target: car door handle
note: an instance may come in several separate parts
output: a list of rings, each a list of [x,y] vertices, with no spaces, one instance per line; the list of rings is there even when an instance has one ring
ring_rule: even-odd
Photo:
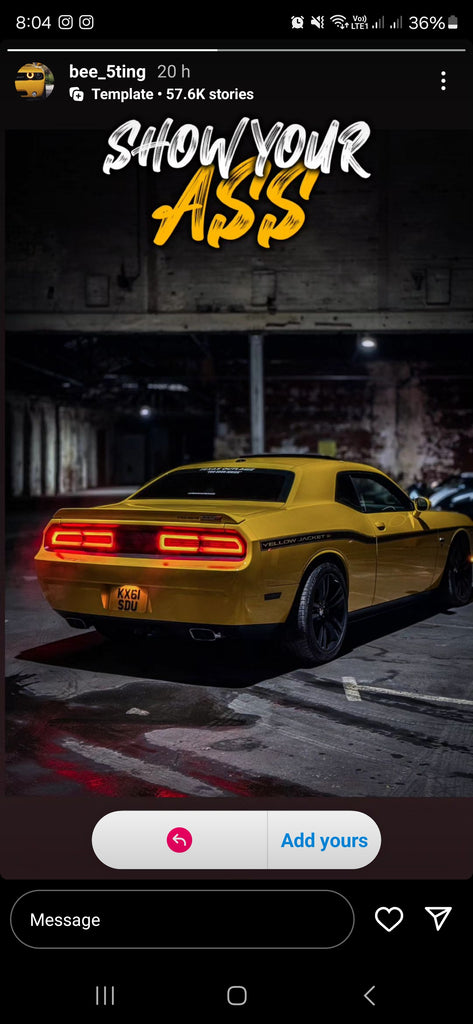
[[[375,525],[378,530],[382,531],[386,529],[386,525],[385,522],[381,521],[375,521]]]

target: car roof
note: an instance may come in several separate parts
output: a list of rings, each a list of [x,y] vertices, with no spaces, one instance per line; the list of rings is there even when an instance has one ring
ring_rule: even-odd
[[[173,474],[204,470],[241,472],[245,470],[255,470],[285,472],[293,473],[294,481],[283,504],[298,505],[312,503],[316,497],[318,502],[329,502],[334,500],[335,481],[337,473],[345,471],[379,474],[389,481],[390,479],[383,471],[366,464],[308,453],[262,453],[194,462],[173,467],[148,482],[130,497],[138,498],[141,492],[158,480]]]

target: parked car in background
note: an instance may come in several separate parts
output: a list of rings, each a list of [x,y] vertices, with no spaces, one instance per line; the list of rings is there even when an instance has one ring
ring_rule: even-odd
[[[442,505],[442,509],[460,513],[468,516],[473,519],[473,488],[463,488],[456,492],[445,499]]]
[[[444,508],[446,500],[453,496],[473,487],[473,472],[464,472],[460,474],[453,475],[445,480],[439,485],[431,490],[429,497],[433,508],[440,507]]]

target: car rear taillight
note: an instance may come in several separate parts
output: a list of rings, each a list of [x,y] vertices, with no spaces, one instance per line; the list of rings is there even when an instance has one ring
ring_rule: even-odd
[[[114,527],[98,527],[72,524],[65,526],[52,525],[47,529],[45,537],[45,547],[51,550],[101,552],[114,552],[116,548],[116,532]]]
[[[157,547],[160,552],[167,555],[198,555],[240,558],[244,558],[246,553],[246,543],[243,537],[235,531],[224,531],[214,530],[210,531],[194,530],[160,530],[157,536]]]
[[[51,524],[46,531],[44,545],[48,550],[55,551],[104,554],[126,554],[135,556],[157,554],[168,557],[179,557],[188,556],[225,558],[242,560],[246,555],[247,547],[245,539],[236,531],[191,529],[146,528],[111,525],[73,524]]]

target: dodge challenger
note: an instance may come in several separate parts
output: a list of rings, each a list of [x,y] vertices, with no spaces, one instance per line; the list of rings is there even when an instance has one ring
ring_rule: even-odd
[[[447,606],[464,605],[471,599],[473,522],[467,515],[431,509],[427,497],[412,499],[384,473],[367,465],[324,456],[294,455],[255,455],[184,465],[164,473],[122,501],[93,508],[65,508],[58,511],[46,527],[35,562],[42,591],[50,604],[73,628],[94,628],[107,637],[183,635],[194,640],[213,640],[256,630],[279,631],[292,652],[306,664],[322,664],[336,657],[343,646],[349,614],[434,590]]]
[[[43,97],[45,88],[45,73],[43,67],[39,64],[34,62],[23,65],[16,74],[15,83],[15,87],[18,94],[23,97],[32,98]]]

